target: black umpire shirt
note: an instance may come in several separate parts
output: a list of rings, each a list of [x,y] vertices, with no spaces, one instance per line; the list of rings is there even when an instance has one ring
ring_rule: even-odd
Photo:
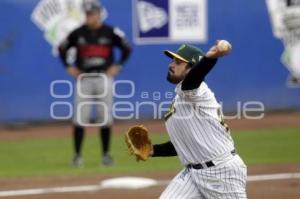
[[[68,67],[69,65],[67,61],[67,51],[72,47],[76,47],[76,55],[75,66],[83,72],[102,72],[106,71],[108,67],[115,63],[114,60],[113,47],[118,47],[121,51],[121,55],[120,59],[116,64],[122,65],[128,58],[130,54],[131,50],[129,45],[124,36],[123,32],[116,28],[111,27],[105,24],[103,24],[99,29],[93,30],[89,29],[86,25],[81,26],[70,33],[66,39],[59,47],[59,51],[60,57],[65,67]]]

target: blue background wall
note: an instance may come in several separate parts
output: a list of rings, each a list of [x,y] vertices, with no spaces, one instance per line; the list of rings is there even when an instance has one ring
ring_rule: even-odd
[[[236,102],[241,101],[258,100],[263,102],[267,110],[282,109],[300,109],[300,90],[287,88],[286,83],[288,72],[280,62],[280,56],[283,50],[282,43],[274,38],[272,33],[266,6],[264,1],[260,0],[245,1],[235,0],[220,1],[208,0],[208,33],[209,41],[205,44],[196,44],[205,50],[217,39],[223,38],[232,42],[234,48],[231,55],[220,60],[217,66],[207,78],[208,84],[216,94],[218,100],[223,102],[225,111],[235,111],[237,107]],[[43,39],[43,33],[30,21],[30,15],[39,0],[1,0],[0,5],[0,91],[0,122],[12,122],[42,120],[50,120],[50,104],[57,100],[51,97],[49,90],[52,80],[64,79],[73,81],[66,73],[59,60],[51,55],[51,46]],[[133,54],[126,67],[116,79],[128,79],[135,82],[136,89],[135,96],[129,99],[133,102],[143,100],[140,96],[143,91],[152,92],[159,91],[163,93],[167,91],[173,91],[174,86],[167,84],[165,78],[169,59],[162,55],[162,51],[166,49],[176,49],[179,45],[145,45],[133,46]],[[132,9],[130,0],[102,0],[109,13],[107,23],[118,26],[125,31],[132,44]],[[65,108],[61,107],[56,110],[58,114],[65,114]],[[150,110],[143,109],[144,116],[150,115]],[[118,93],[127,92],[125,87],[119,89]],[[66,93],[67,89],[61,88],[59,92]],[[72,102],[72,97],[62,100]]]

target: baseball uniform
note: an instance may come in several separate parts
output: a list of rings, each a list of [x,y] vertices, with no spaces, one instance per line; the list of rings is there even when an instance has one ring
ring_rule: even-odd
[[[87,17],[92,17],[93,20],[97,19],[96,28],[89,26],[88,21],[86,23],[69,34],[65,41],[60,45],[59,50],[61,59],[66,68],[73,67],[72,65],[78,69],[81,74],[77,80],[77,84],[75,93],[74,114],[73,120],[74,126],[74,145],[75,155],[73,161],[74,166],[79,166],[81,163],[80,153],[81,155],[81,148],[84,136],[84,127],[90,125],[91,108],[92,104],[96,106],[97,116],[94,126],[100,126],[100,135],[102,143],[103,163],[105,165],[111,165],[112,160],[109,154],[109,147],[111,130],[111,126],[113,121],[112,114],[112,105],[113,101],[112,86],[113,80],[107,73],[111,66],[122,66],[130,56],[131,48],[125,38],[125,34],[117,27],[112,27],[102,22],[96,17],[99,17],[102,10],[102,5],[97,1],[87,1],[82,5]],[[68,51],[71,47],[76,49],[76,54],[75,63],[73,64],[68,63]],[[120,58],[116,63],[113,52],[114,48],[119,48],[121,52]]]
[[[243,161],[235,151],[233,139],[231,137],[229,129],[223,120],[221,108],[212,92],[204,81],[204,77],[213,67],[217,61],[216,59],[206,58],[204,54],[198,49],[190,45],[182,45],[175,53],[170,51],[165,51],[166,55],[174,59],[178,59],[183,60],[190,64],[192,67],[183,80],[177,84],[175,91],[176,95],[168,113],[166,114],[165,121],[166,128],[170,138],[169,142],[153,146],[153,156],[178,156],[184,168],[171,182],[159,198],[163,199],[171,198],[174,199],[196,198],[211,199],[235,198],[237,199],[246,198],[246,167]]]

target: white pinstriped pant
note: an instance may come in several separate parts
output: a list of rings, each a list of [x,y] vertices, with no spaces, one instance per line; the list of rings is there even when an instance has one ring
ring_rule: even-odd
[[[175,177],[164,191],[160,197],[160,199],[227,199],[246,199],[246,184],[247,170],[246,166],[241,158],[237,154],[229,160],[216,166],[204,169],[191,169],[185,168]]]

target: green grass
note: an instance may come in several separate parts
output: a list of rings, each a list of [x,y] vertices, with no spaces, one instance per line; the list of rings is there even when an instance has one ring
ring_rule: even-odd
[[[94,135],[87,136],[85,141],[83,150],[84,168],[72,168],[70,164],[72,153],[72,142],[71,138],[34,139],[28,140],[4,141],[0,141],[0,177],[42,176],[78,175],[97,174],[101,173],[110,174],[114,174],[161,171],[175,171],[181,168],[180,164],[177,158],[153,158],[145,162],[136,162],[133,157],[129,157],[124,141],[124,137],[118,134],[113,137],[112,148],[112,154],[115,160],[115,166],[107,168],[100,165],[100,149],[98,136]],[[239,153],[248,165],[261,164],[292,163],[300,163],[300,152],[299,148],[300,138],[300,128],[283,129],[265,129],[241,131],[232,133]],[[156,134],[151,136],[154,143],[161,143],[168,140],[167,134]]]
[[[72,142],[71,138],[34,139],[30,140],[6,141],[0,141],[0,177],[34,176],[67,175],[75,175],[101,173],[121,173],[153,171],[160,170],[179,169],[180,167],[179,161],[175,158],[153,158],[146,162],[136,162],[134,158],[129,156],[124,140],[124,136],[118,135],[114,136],[112,142],[112,155],[115,160],[115,166],[107,168],[102,166],[100,163],[100,148],[98,136],[92,135],[85,138],[83,149],[84,168],[74,168],[71,166],[72,152]],[[153,135],[153,142],[158,143],[167,141],[168,139],[167,135]]]
[[[262,129],[242,131],[236,134],[233,134],[233,139],[234,137],[236,147],[239,153],[248,165],[261,164],[267,164],[300,163],[300,128],[284,128],[280,129]]]

